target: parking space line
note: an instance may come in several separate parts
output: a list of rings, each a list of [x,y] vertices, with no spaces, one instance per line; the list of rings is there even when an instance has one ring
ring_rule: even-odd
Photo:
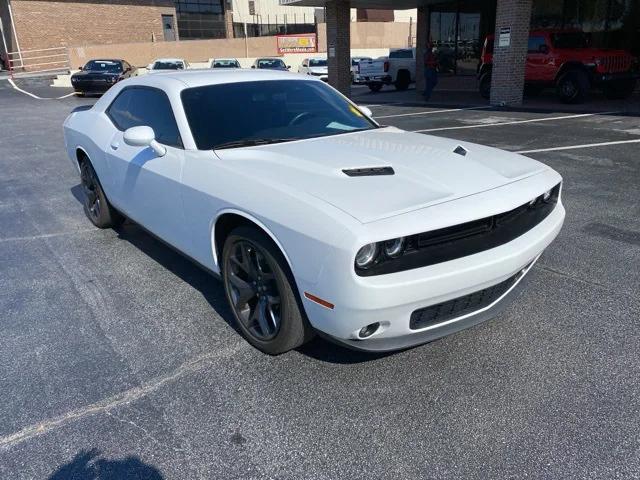
[[[0,243],[13,242],[28,241],[58,237],[78,234],[91,233],[99,231],[95,229],[84,229],[82,230],[78,230],[67,232],[61,232],[28,236],[9,237],[5,238],[0,238]]]
[[[480,128],[518,124],[542,122],[549,121],[567,119],[580,118],[594,116],[618,114],[624,112],[616,111],[611,111],[609,112],[590,113],[551,117],[540,118],[503,122],[491,123],[467,125],[460,126],[444,127],[428,129],[415,130],[414,133],[420,133],[440,131],[462,129]]]
[[[13,80],[10,77],[7,81],[11,84],[14,89],[33,98],[40,100],[55,100],[67,98],[76,95],[75,91],[71,93],[60,97],[40,97],[32,93],[22,89],[15,84]]]
[[[553,147],[537,149],[525,150],[517,151],[513,153],[523,154],[532,153],[567,150],[596,147],[603,146],[615,145],[636,143],[640,143],[640,139],[634,139],[630,140],[614,141],[606,142],[602,142],[590,144],[573,145],[569,146]]]
[[[489,109],[494,107],[486,105],[488,106],[479,106],[473,107],[459,108],[436,110],[426,111],[407,113],[388,115],[378,116],[373,117],[377,119],[395,118],[399,117],[416,116],[443,113],[460,111],[475,110]]]

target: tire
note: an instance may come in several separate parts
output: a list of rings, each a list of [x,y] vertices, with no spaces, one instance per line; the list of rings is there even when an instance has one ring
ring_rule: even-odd
[[[613,81],[608,83],[603,86],[603,91],[605,95],[608,99],[625,99],[632,95],[635,89],[636,85],[636,79],[626,79],[624,80],[619,80]]]
[[[573,69],[575,70],[569,70],[560,76],[556,84],[556,91],[562,102],[570,104],[575,104],[584,102],[587,98],[590,85],[589,79],[585,71]]]
[[[111,206],[104,193],[96,173],[89,160],[85,158],[80,164],[81,176],[81,183],[84,195],[84,200],[83,204],[85,213],[94,226],[104,229],[118,226],[124,221],[124,217]]]
[[[479,83],[479,92],[483,99],[490,99],[491,83],[491,72],[485,72],[480,76]]]
[[[405,70],[402,70],[398,72],[396,81],[394,85],[395,85],[396,90],[403,91],[407,90],[410,84],[410,76],[409,72]]]
[[[257,228],[249,226],[240,226],[233,230],[225,240],[222,257],[222,275],[226,297],[233,313],[236,326],[248,342],[256,348],[269,355],[278,355],[298,347],[310,340],[314,334],[302,307],[293,276],[283,255],[271,239],[263,232]]]
[[[369,83],[368,85],[369,89],[373,92],[378,92],[382,89],[383,85],[382,83]]]

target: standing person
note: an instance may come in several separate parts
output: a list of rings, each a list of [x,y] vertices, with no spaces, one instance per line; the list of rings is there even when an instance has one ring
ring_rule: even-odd
[[[424,57],[425,86],[425,90],[422,94],[427,102],[430,98],[433,90],[438,82],[438,77],[437,66],[438,68],[437,58],[433,51],[433,44],[429,41],[426,47],[426,51]]]

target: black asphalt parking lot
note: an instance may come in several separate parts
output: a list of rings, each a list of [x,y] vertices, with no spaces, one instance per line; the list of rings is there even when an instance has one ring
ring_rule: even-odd
[[[532,270],[526,291],[498,318],[424,346],[384,356],[351,352],[318,339],[297,351],[271,358],[250,347],[232,328],[221,284],[130,222],[118,230],[95,230],[83,214],[78,176],[65,155],[61,124],[70,110],[93,99],[36,100],[12,89],[6,81],[0,81],[0,329],[0,479],[39,479],[140,478],[153,479],[355,479],[640,478],[640,168],[639,143],[622,143],[588,147],[584,144],[640,140],[640,117],[626,112],[586,115],[568,111],[538,112],[485,109],[465,110],[397,104],[371,107],[381,123],[519,151],[581,146],[577,148],[527,153],[562,173],[567,217],[563,231]],[[39,94],[52,92],[36,83]]]

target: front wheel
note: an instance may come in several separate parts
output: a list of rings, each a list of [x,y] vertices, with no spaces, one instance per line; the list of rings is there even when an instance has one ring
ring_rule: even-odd
[[[255,347],[265,353],[272,355],[284,353],[305,343],[313,337],[313,331],[299,303],[295,283],[284,258],[277,247],[269,237],[257,228],[246,226],[242,226],[233,230],[224,243],[222,262],[223,280],[226,296],[234,315],[237,327],[246,339]]]

